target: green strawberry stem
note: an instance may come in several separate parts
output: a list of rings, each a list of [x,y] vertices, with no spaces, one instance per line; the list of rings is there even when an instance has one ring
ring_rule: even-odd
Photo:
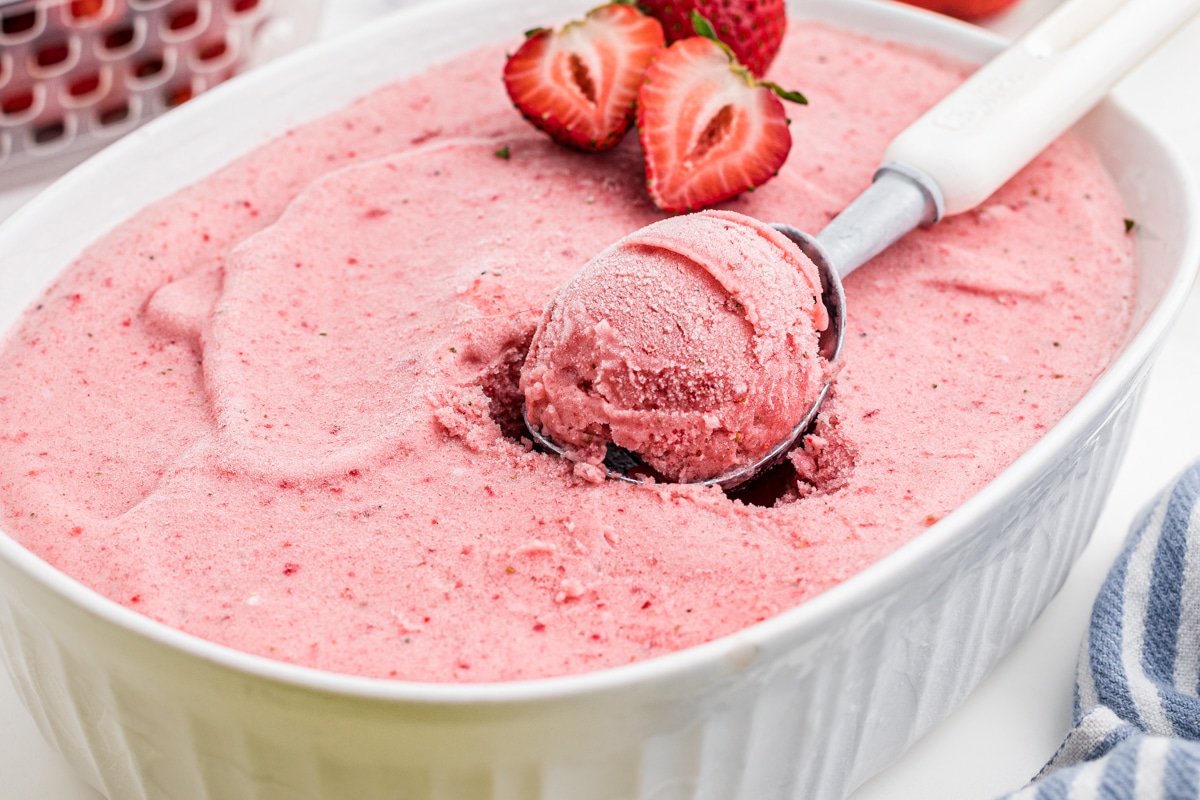
[[[694,8],[691,12],[691,19],[693,27],[697,35],[710,40],[717,44],[727,55],[737,71],[744,76],[748,84],[768,88],[781,99],[799,104],[807,104],[807,98],[800,92],[786,89],[775,83],[766,81],[759,81],[744,67],[740,64],[736,56],[730,47],[720,39],[710,21]]]
[[[759,85],[763,86],[771,90],[780,98],[794,103],[806,105],[808,101],[804,95],[797,91],[785,89],[774,82],[760,81]]]
[[[696,35],[709,39],[717,44],[729,57],[732,61],[736,63],[737,59],[731,48],[720,39],[710,21],[694,8],[691,12],[691,21]]]

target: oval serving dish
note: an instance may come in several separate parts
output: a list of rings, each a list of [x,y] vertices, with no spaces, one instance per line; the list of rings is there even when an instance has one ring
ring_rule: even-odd
[[[1124,450],[1143,379],[1189,289],[1200,251],[1197,192],[1172,153],[1131,114],[1109,100],[1076,127],[1100,153],[1138,224],[1139,290],[1132,328],[1117,358],[1074,409],[1023,456],[965,504],[896,552],[814,600],[731,636],[643,663],[568,677],[497,684],[451,685],[383,681],[322,672],[246,655],[155,623],[83,587],[0,534],[0,654],[43,733],[86,780],[110,798],[501,800],[649,800],[839,798],[899,755],[913,740],[952,709],[1024,632],[1062,583],[1094,526]],[[54,185],[0,228],[0,327],[9,328],[22,310],[83,247],[142,206],[190,184],[269,138],[405,75],[540,23],[579,14],[589,2],[456,0],[407,9],[355,36],[311,48],[209,92],[116,144]],[[982,62],[1003,45],[995,36],[935,15],[867,0],[804,0],[792,4],[792,14]]]

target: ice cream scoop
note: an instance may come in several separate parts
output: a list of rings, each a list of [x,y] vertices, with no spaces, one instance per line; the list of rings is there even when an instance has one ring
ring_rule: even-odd
[[[829,321],[821,338],[820,353],[829,363],[825,381],[832,380],[844,336],[846,310],[842,279],[917,227],[975,208],[1106,95],[1112,85],[1200,9],[1200,0],[1068,0],[891,141],[872,184],[815,237],[782,223],[772,226],[793,241],[817,270]],[[795,412],[787,433],[774,444],[718,471],[685,469],[662,473],[669,479],[733,487],[758,474],[785,454],[810,425],[830,386],[827,381],[808,407]],[[554,425],[544,426],[545,413],[530,414],[528,393],[526,422],[532,436],[546,448],[571,458],[595,461],[596,448],[556,442]],[[631,454],[618,451],[605,460],[609,476],[642,481],[640,468],[646,453],[634,449]],[[600,309],[620,298],[604,296],[621,290],[592,278],[595,294],[572,299],[577,308]],[[754,399],[771,410],[769,398],[759,397]],[[807,302],[807,294],[792,298],[797,303]],[[592,435],[602,436],[605,431],[593,426]],[[698,427],[692,433],[702,439],[703,431]],[[788,263],[786,259],[774,259],[770,264]],[[694,418],[704,425],[703,413]]]

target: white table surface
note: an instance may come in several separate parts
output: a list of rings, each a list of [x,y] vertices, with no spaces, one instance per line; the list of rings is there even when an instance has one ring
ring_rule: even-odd
[[[903,758],[853,793],[852,800],[981,800],[1022,786],[1051,755],[1070,725],[1074,664],[1092,600],[1123,539],[1133,514],[1176,474],[1200,455],[1200,291],[1193,292],[1182,320],[1170,338],[1150,378],[1130,448],[1092,540],[1062,590],[1021,641],[957,711],[917,742]],[[1122,83],[1117,91],[1179,149],[1195,175],[1200,179],[1200,107],[1195,88],[1200,76],[1200,19],[1187,27]],[[101,796],[73,775],[63,759],[45,743],[13,690],[7,674],[0,670],[0,797],[4,800],[101,800]],[[320,35],[336,35],[406,2],[402,0],[329,0]],[[1025,0],[987,26],[1007,35],[1017,34],[1055,5],[1059,0]],[[26,202],[43,186],[0,187],[0,221]]]

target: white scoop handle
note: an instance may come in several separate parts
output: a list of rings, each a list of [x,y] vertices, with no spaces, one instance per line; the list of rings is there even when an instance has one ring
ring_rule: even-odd
[[[946,215],[974,209],[1104,97],[1116,82],[1200,10],[1200,0],[1067,0],[1005,51],[991,61],[899,135],[888,148],[883,161],[914,168],[932,177],[942,192]]]

